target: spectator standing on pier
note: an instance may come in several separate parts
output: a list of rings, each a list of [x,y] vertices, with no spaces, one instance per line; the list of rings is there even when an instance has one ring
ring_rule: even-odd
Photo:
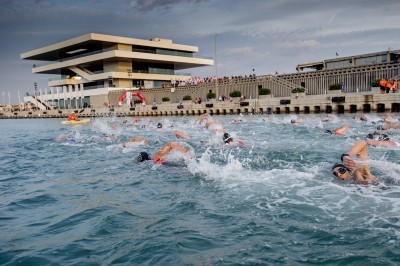
[[[386,88],[386,93],[389,93],[391,89],[392,85],[389,81],[387,81],[386,86],[385,90]]]
[[[393,82],[391,88],[392,92],[395,93],[396,93],[398,84],[398,80],[393,80]]]
[[[381,79],[379,82],[380,89],[380,93],[383,94],[385,93],[386,88],[388,81],[385,79]]]

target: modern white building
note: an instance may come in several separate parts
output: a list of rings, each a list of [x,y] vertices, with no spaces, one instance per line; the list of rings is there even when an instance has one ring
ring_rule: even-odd
[[[212,59],[196,58],[195,55],[198,51],[198,47],[173,43],[172,40],[159,38],[147,40],[115,36],[94,33],[90,33],[21,54],[21,59],[35,61],[32,70],[33,74],[53,74],[58,76],[48,81],[49,91],[39,97],[29,96],[23,100],[32,102],[39,107],[49,102],[60,108],[79,108],[89,106],[98,107],[108,102],[109,94],[118,91],[157,88],[161,89],[163,84],[169,84],[174,80],[187,80],[191,78],[191,74],[177,74],[176,71],[205,66],[211,66],[215,63]]]

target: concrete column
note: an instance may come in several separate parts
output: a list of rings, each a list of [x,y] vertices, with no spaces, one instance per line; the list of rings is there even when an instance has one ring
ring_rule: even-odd
[[[57,103],[58,108],[60,108],[60,88],[58,85],[56,88],[57,95],[56,93]]]
[[[73,99],[72,95],[72,91],[73,87],[72,85],[68,85],[68,98],[70,99],[69,104],[70,107],[72,107],[72,97]]]
[[[75,85],[74,84],[75,92],[74,94],[75,98],[75,106],[77,109],[79,105],[78,104],[78,96],[79,88],[79,84]]]
[[[81,98],[81,106],[83,106],[84,98],[84,86],[83,84],[79,84],[79,86],[80,94],[79,94]]]
[[[62,86],[62,91],[64,106],[64,110],[66,107],[66,102],[68,90],[67,91],[67,86]]]

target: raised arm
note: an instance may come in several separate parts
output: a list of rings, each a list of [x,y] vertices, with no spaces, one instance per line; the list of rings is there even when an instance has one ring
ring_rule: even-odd
[[[347,153],[342,155],[342,159],[344,164],[347,168],[353,169],[356,168],[357,164],[356,163],[351,157],[355,155],[359,158],[366,161],[368,153],[366,148],[367,144],[367,140],[361,140],[354,144],[353,147],[348,150]]]

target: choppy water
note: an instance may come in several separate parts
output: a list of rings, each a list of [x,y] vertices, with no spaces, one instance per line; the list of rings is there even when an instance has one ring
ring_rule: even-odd
[[[197,123],[197,117],[176,117],[144,119],[136,126],[123,126],[121,118],[97,118],[90,124],[72,127],[61,124],[59,119],[0,120],[0,265],[7,265],[119,265],[188,265],[275,264],[298,265],[316,264],[393,265],[400,263],[400,147],[384,148],[369,147],[371,170],[380,179],[376,185],[347,184],[336,180],[330,171],[331,165],[359,139],[374,131],[379,117],[371,114],[369,122],[358,122],[351,115],[335,117],[330,122],[322,123],[320,114],[305,116],[301,124],[294,125],[289,122],[295,115],[264,116],[220,116],[212,118],[225,123],[224,127],[236,138],[245,141],[246,147],[222,145],[222,136],[212,134]],[[193,152],[189,159],[173,153],[167,165],[155,165],[151,162],[137,163],[135,158],[139,152],[145,150],[153,154],[169,140],[176,140],[172,132],[175,128],[192,135],[192,140],[178,140]],[[351,126],[344,137],[326,135],[324,131],[347,123]],[[123,148],[121,144],[134,136],[141,136],[151,141],[149,146],[136,144]],[[387,132],[391,138],[400,142],[400,130]],[[62,136],[74,137],[74,141],[55,141]],[[156,124],[161,121],[164,129],[156,130]],[[242,122],[232,122],[239,117]]]

